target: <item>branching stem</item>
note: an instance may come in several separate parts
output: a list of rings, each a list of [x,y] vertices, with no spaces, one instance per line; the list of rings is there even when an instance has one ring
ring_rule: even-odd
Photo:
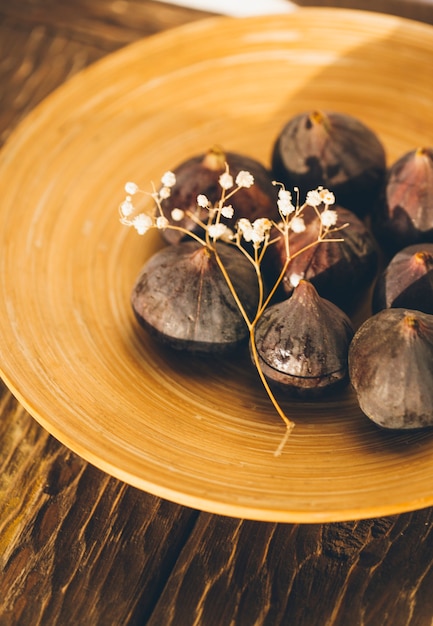
[[[165,217],[162,202],[170,196],[171,188],[176,182],[173,172],[168,172],[161,178],[162,188],[157,192],[154,186],[150,195],[156,203],[153,213],[143,213],[133,216],[133,205],[130,196],[140,190],[135,183],[126,183],[125,188],[128,195],[119,208],[121,224],[135,227],[140,235],[153,227],[161,229],[170,228],[190,237],[213,253],[214,257],[249,331],[250,353],[254,364],[266,392],[277,413],[286,426],[286,432],[275,453],[276,456],[280,455],[295,424],[283,411],[272,390],[263,371],[256,343],[256,327],[262,315],[271,302],[293,259],[313,247],[323,242],[342,241],[328,236],[344,228],[348,225],[337,226],[335,211],[328,208],[336,201],[332,193],[321,187],[308,193],[305,205],[299,206],[299,192],[296,188],[297,199],[296,206],[292,205],[291,194],[279,183],[273,183],[280,186],[278,197],[278,209],[281,219],[278,223],[266,218],[258,218],[252,224],[248,219],[242,218],[237,221],[234,233],[225,226],[220,218],[232,215],[233,209],[231,205],[227,206],[226,202],[242,188],[251,186],[255,181],[249,172],[243,171],[238,173],[235,185],[227,164],[224,172],[219,179],[221,194],[219,200],[213,206],[205,195],[197,196],[197,212],[186,211],[186,216],[195,223],[204,234],[199,234],[182,225],[171,222]],[[217,242],[220,239],[237,247],[254,267],[258,286],[258,301],[254,316],[250,318],[241,300],[218,251]],[[261,267],[266,252],[269,246],[274,244],[283,237],[285,250],[285,261],[269,292],[265,295],[265,288]],[[290,248],[290,231],[299,232],[305,229],[302,214],[307,205],[313,207],[319,224],[317,239],[292,254]],[[182,220],[185,213],[179,209],[173,209],[171,218]],[[271,229],[275,229],[278,235],[271,238]],[[243,240],[248,243],[249,247],[243,245]],[[203,214],[207,215],[207,219],[201,219]]]

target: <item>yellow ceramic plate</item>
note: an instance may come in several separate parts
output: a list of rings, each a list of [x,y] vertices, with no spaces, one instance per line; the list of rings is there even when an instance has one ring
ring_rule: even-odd
[[[272,142],[285,121],[297,111],[318,107],[354,114],[380,133],[390,160],[433,138],[433,28],[383,15],[332,9],[304,9],[291,15],[243,19],[213,19],[173,30],[128,47],[81,73],[51,96],[23,122],[0,156],[0,333],[0,366],[3,379],[33,416],[60,441],[101,469],[142,489],[189,506],[221,514],[271,521],[312,522],[352,519],[400,512],[433,504],[433,442],[431,434],[385,434],[362,415],[350,390],[325,403],[287,403],[284,407],[298,424],[280,457],[273,456],[285,431],[256,376],[245,357],[204,362],[162,349],[136,328],[129,304],[130,289],[143,262],[160,245],[158,235],[143,238],[119,224],[117,210],[126,180],[134,180],[147,189],[167,169],[217,143],[269,163]]]

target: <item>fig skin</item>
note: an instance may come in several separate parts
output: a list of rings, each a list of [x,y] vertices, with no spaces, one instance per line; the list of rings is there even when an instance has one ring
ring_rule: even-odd
[[[255,331],[255,342],[262,371],[270,385],[290,396],[308,399],[320,398],[345,386],[348,382],[348,372],[347,368],[348,348],[354,332],[350,319],[334,304],[320,297],[312,284],[302,279],[290,298],[267,308],[257,323]]]
[[[292,257],[276,295],[281,299],[289,297],[301,277],[309,281],[315,286],[320,296],[331,301],[347,313],[351,313],[369,285],[374,281],[378,267],[378,252],[375,240],[365,225],[353,212],[341,207],[335,206],[338,216],[336,226],[349,225],[338,232],[329,234],[327,238],[342,238],[340,242],[324,241],[300,253],[305,246],[317,241],[320,225],[314,208],[307,206],[303,213],[306,230],[300,233],[290,233],[290,252]],[[267,281],[270,285],[280,273],[286,260],[286,251],[282,237],[267,250],[263,266]]]
[[[387,254],[391,256],[405,247],[420,243],[433,243],[433,147],[420,147],[406,153],[390,166],[388,171],[384,191],[384,200],[381,204],[381,208],[372,223],[374,231],[381,245]]]
[[[220,200],[221,188],[218,183],[219,178],[226,168],[226,162],[234,181],[239,171],[248,171],[254,176],[254,184],[249,188],[242,188],[228,200],[234,209],[234,215],[232,219],[220,218],[231,229],[239,218],[244,217],[253,221],[257,218],[264,217],[274,220],[279,219],[277,204],[278,190],[273,184],[269,171],[258,161],[247,156],[232,152],[226,152],[218,147],[213,147],[204,154],[197,155],[186,160],[177,166],[173,171],[176,176],[176,183],[171,189],[171,196],[161,202],[164,215],[168,220],[170,224],[183,227],[192,232],[200,234],[201,228],[188,216],[179,222],[173,222],[171,214],[174,207],[197,214],[202,221],[207,222],[208,210],[197,208],[197,195],[204,194],[213,205]],[[186,238],[183,233],[168,228],[162,233],[165,240],[172,245]]]
[[[355,334],[349,349],[349,375],[361,409],[373,422],[386,429],[415,429],[433,426],[433,316],[417,311],[401,308],[393,308],[383,310],[366,320]]]
[[[299,113],[288,121],[275,141],[271,158],[273,177],[284,184],[289,190],[297,186],[303,195],[321,185],[334,192],[338,204],[351,210],[362,218],[376,210],[376,205],[384,184],[386,172],[386,156],[384,148],[376,133],[355,117],[343,113],[318,111]]]
[[[230,291],[218,265],[214,253],[197,242],[190,240],[175,246],[167,246],[153,255],[143,267],[132,290],[131,303],[136,319],[151,335],[161,342],[176,349],[205,354],[223,354],[233,350],[246,341],[249,334],[247,326]],[[225,267],[248,314],[255,313],[258,300],[258,291],[256,275],[252,266],[242,253],[226,244],[219,244],[217,249]]]
[[[386,268],[377,279],[373,292],[372,301],[372,312],[376,313],[385,308],[405,308],[417,310],[429,314],[433,314],[433,243],[431,244],[418,244],[404,248],[393,257]]]

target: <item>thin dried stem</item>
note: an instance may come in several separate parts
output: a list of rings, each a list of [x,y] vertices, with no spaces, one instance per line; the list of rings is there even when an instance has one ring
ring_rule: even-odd
[[[260,362],[255,340],[255,325],[253,325],[250,330],[250,345],[251,351],[253,358],[254,364],[259,374],[259,376],[266,391],[268,396],[277,412],[285,424],[288,429],[292,430],[295,425],[285,414],[281,408],[272,391],[263,372]]]

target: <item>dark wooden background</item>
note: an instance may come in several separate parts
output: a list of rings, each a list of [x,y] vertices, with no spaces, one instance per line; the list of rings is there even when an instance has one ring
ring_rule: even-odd
[[[430,626],[433,622],[433,509],[390,517],[349,523],[296,525],[253,522],[216,516],[182,507],[134,489],[92,467],[49,436],[0,383],[0,626],[119,626],[123,625],[174,626],[407,626]],[[159,2],[132,0],[0,0],[0,141],[3,145],[13,128],[42,99],[65,80],[94,61],[139,38],[209,15]],[[433,22],[433,7],[425,1],[377,0],[373,7]],[[351,2],[357,9],[368,2]]]

